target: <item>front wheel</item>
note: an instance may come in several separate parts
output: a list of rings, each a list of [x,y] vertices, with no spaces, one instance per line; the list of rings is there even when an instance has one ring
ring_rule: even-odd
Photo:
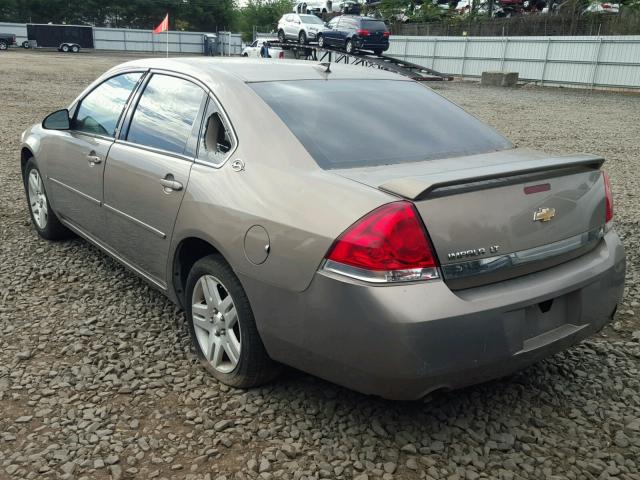
[[[378,50],[380,49],[376,50],[373,51],[375,55],[379,56],[382,55],[383,51],[384,50]]]
[[[58,240],[66,238],[70,235],[70,231],[62,225],[58,218],[51,208],[40,172],[33,158],[27,162],[24,175],[24,184],[29,206],[29,210],[32,222],[38,234],[43,238],[50,240]]]
[[[286,41],[285,35],[283,30],[280,30],[278,33],[278,39],[281,44],[284,44]]]
[[[345,50],[348,54],[352,54],[355,53],[355,48],[352,40],[347,40],[345,48]]]
[[[186,287],[185,309],[192,342],[203,365],[214,377],[223,383],[237,388],[248,388],[260,385],[271,380],[277,375],[279,368],[268,356],[259,335],[249,301],[239,280],[231,268],[220,255],[211,255],[196,261],[189,274]]]
[[[302,30],[299,34],[298,41],[299,39],[299,44],[305,45],[306,43],[307,45],[307,37],[305,32],[303,31]]]
[[[61,51],[65,53],[69,52],[69,46],[67,44],[63,44],[60,49]]]
[[[320,48],[324,48],[325,47],[324,36],[320,34],[319,36],[318,34],[318,45]]]
[[[0,50],[7,50],[8,48],[8,44],[4,40],[0,40]]]
[[[23,42],[22,43],[22,47],[25,49],[29,49],[30,47],[29,41],[28,40]]]

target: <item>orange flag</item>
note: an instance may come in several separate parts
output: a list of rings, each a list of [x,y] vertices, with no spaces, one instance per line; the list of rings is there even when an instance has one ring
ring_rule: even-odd
[[[169,30],[169,17],[168,12],[163,20],[153,31],[154,34],[158,34]]]

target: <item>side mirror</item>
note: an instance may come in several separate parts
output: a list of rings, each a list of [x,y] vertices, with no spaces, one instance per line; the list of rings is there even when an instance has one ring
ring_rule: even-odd
[[[59,110],[50,114],[43,120],[42,125],[43,129],[56,130],[70,130],[70,123],[69,112],[66,108],[62,110]]]

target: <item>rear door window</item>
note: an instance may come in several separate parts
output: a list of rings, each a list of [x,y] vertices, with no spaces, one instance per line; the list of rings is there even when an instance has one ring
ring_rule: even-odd
[[[81,102],[77,108],[73,123],[73,129],[80,132],[110,137],[114,137],[116,129],[124,108],[143,72],[132,72],[112,77],[91,91]]]
[[[127,141],[138,144],[180,154],[184,153],[196,121],[205,95],[203,89],[191,82],[182,78],[159,74],[154,74],[146,86],[133,115],[129,129]]]

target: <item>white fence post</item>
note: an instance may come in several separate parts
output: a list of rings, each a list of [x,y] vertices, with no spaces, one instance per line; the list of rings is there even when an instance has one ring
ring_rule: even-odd
[[[501,62],[500,67],[500,71],[503,71],[504,69],[504,65],[506,57],[507,48],[509,39],[509,37],[504,37],[503,48]]]
[[[466,59],[468,43],[469,43],[469,38],[467,37],[469,36],[465,37],[465,41],[464,45],[462,62],[461,71],[461,77],[464,77],[464,71]]]
[[[595,84],[596,75],[598,68],[600,57],[601,49],[603,41],[602,37],[599,38],[598,46],[596,52],[592,74],[590,85],[592,89],[593,88]]]
[[[544,84],[545,75],[549,56],[549,53],[551,41],[551,37],[547,37],[547,43],[545,52],[545,56],[541,77],[541,86],[545,85]]]

